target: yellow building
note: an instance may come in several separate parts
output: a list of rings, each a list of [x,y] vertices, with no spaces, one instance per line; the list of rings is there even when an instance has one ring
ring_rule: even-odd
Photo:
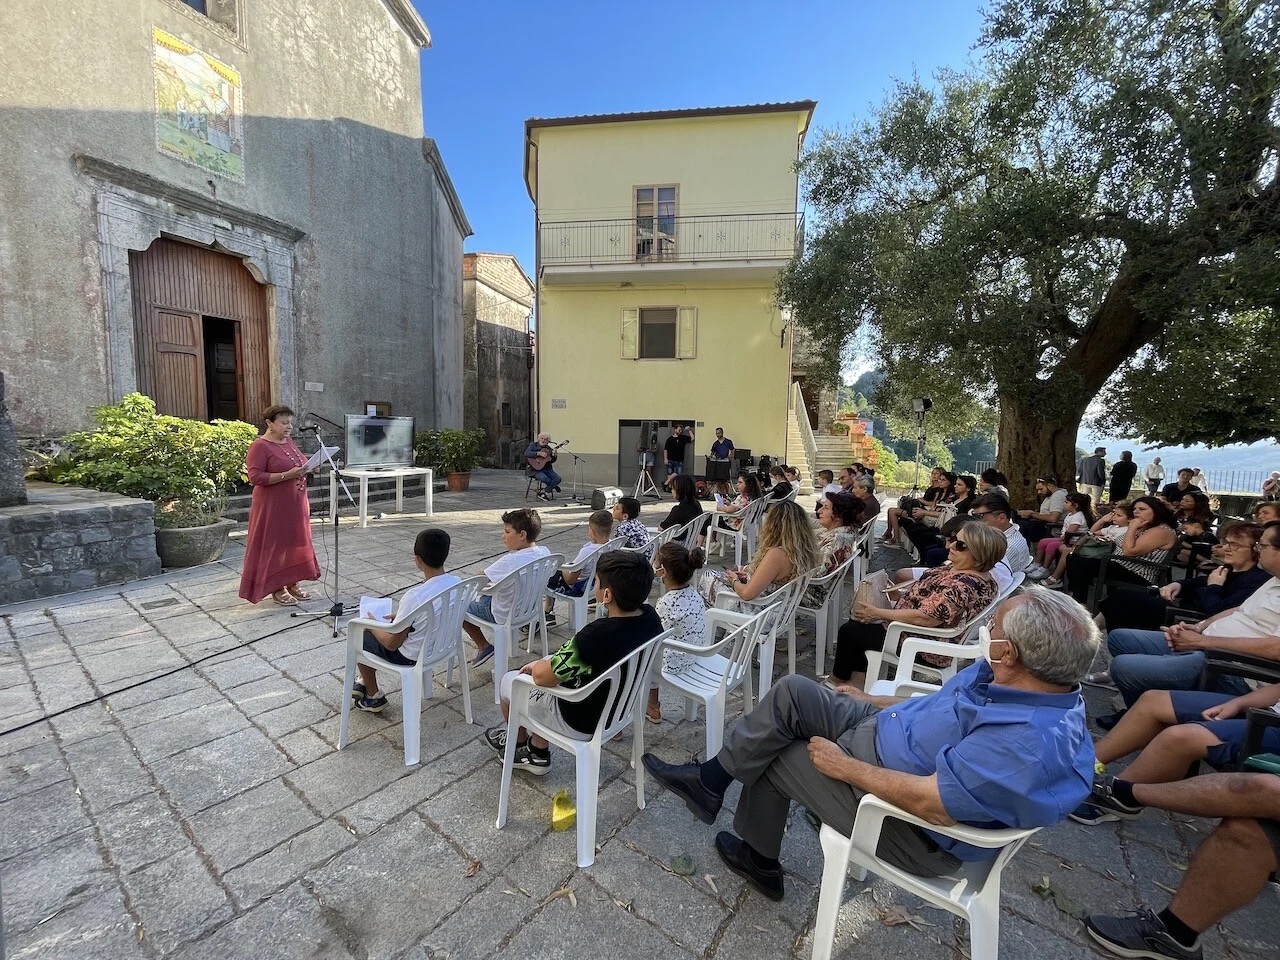
[[[661,448],[674,423],[693,426],[696,439],[686,449],[686,471],[701,475],[718,425],[740,450],[782,458],[786,446],[792,335],[774,299],[775,278],[803,241],[796,164],[816,103],[806,102],[527,120],[524,177],[536,208],[538,415],[541,430],[569,443],[556,467],[567,480],[572,477],[571,450],[581,457],[582,478],[590,484],[633,485],[638,473],[637,444],[657,433],[657,482],[663,477]]]

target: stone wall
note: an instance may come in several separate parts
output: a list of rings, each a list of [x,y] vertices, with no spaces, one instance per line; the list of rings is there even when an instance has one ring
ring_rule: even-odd
[[[80,488],[41,483],[29,484],[29,504],[0,510],[0,604],[15,602],[134,580],[160,573],[153,522],[154,507],[152,503]]]

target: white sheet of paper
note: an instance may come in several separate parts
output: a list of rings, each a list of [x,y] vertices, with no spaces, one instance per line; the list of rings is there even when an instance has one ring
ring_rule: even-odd
[[[714,499],[717,507],[723,507],[725,503],[724,497],[720,494],[714,494]]]
[[[393,601],[389,598],[363,596],[360,601],[359,614],[360,619],[372,619],[386,621],[390,621],[392,615]]]
[[[313,469],[319,465],[326,456],[331,456],[340,449],[336,446],[322,446],[322,447],[309,457],[305,465],[308,470]]]

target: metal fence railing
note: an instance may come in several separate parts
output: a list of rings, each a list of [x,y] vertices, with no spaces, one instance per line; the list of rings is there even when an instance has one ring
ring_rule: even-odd
[[[1252,469],[1211,468],[1203,471],[1207,482],[1207,493],[1219,495],[1261,496],[1261,486],[1270,473],[1264,470]],[[998,466],[996,461],[985,460],[976,462],[973,467],[973,474],[978,475],[984,470]],[[1166,466],[1164,483],[1176,481],[1176,472],[1179,465]],[[1140,464],[1139,472],[1134,481],[1135,488],[1144,486],[1142,471],[1148,461]],[[1108,477],[1112,465],[1108,461]]]
[[[804,236],[804,218],[801,212],[639,217],[541,223],[539,227],[539,253],[542,266],[775,259],[789,259],[801,250]]]

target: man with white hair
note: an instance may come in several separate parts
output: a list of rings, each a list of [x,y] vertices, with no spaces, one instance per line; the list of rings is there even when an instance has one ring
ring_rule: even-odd
[[[551,445],[551,436],[544,431],[538,435],[536,439],[527,446],[524,453],[528,467],[534,477],[540,480],[545,486],[545,490],[539,493],[540,499],[548,500],[553,493],[560,492],[562,480],[550,465],[556,460],[556,448]]]
[[[1050,826],[1064,820],[1092,788],[1094,757],[1079,686],[1097,651],[1100,634],[1085,610],[1068,596],[1033,587],[1000,605],[991,624],[979,630],[983,658],[948,681],[937,694],[918,698],[872,697],[847,686],[833,692],[798,674],[785,677],[727,732],[721,752],[703,764],[671,765],[645,753],[645,769],[684,800],[689,810],[704,823],[714,824],[728,787],[735,778],[743,784],[734,823],[737,833],[719,832],[714,845],[724,863],[771,900],[783,899],[782,871],[778,858],[792,799],[803,804],[829,826],[849,835],[861,797],[870,792],[933,824],[962,823],[983,828]],[[895,820],[886,821],[877,853],[887,861],[918,876],[950,874],[964,861],[989,859],[998,854]]]

